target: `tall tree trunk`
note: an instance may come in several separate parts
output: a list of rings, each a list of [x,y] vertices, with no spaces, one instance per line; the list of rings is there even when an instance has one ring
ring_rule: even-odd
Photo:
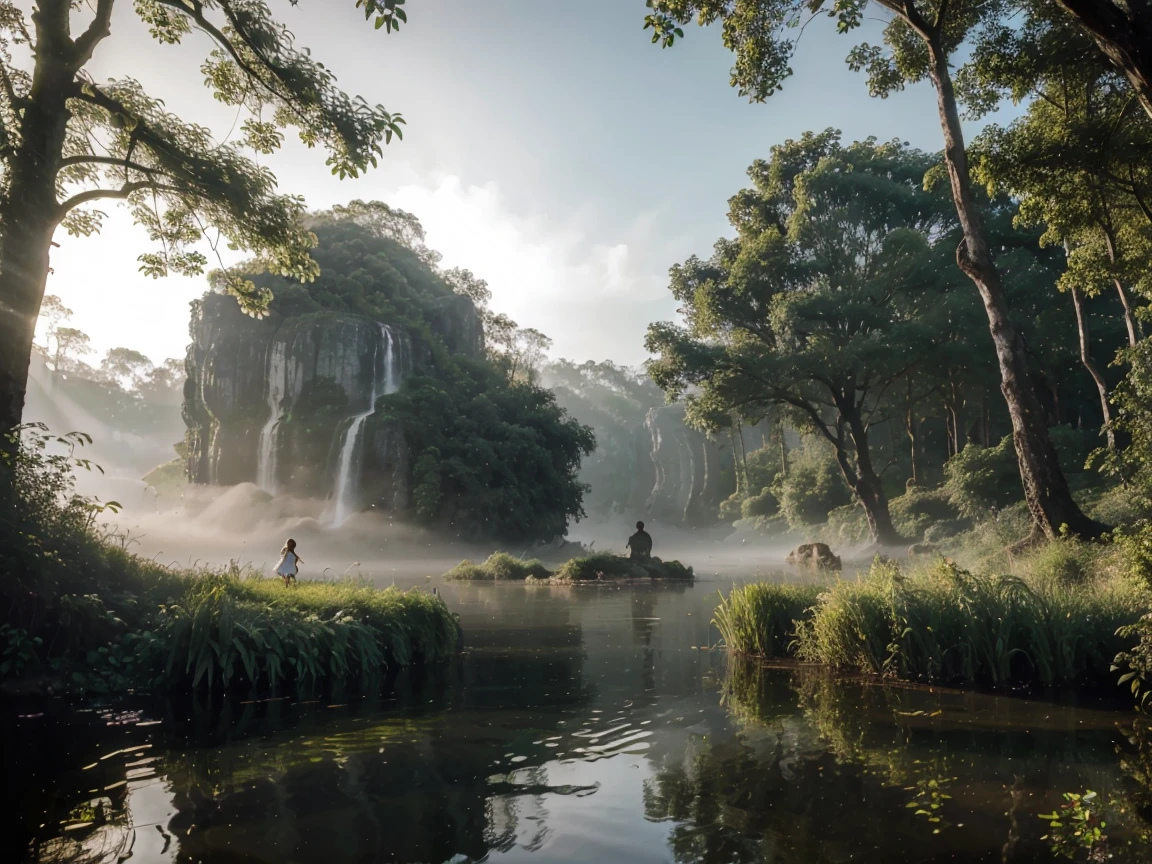
[[[894,527],[891,519],[888,501],[879,478],[874,471],[869,450],[867,431],[857,406],[849,400],[840,400],[840,414],[847,423],[855,457],[855,467],[841,444],[836,445],[836,457],[846,481],[864,509],[873,543],[884,546],[903,545],[903,540]]]
[[[1152,119],[1152,2],[1143,0],[1057,0],[1058,4],[1068,12],[1093,38],[1102,52],[1125,75],[1148,116]]]
[[[1119,276],[1114,276],[1113,281],[1123,308],[1124,318],[1127,331],[1129,347],[1135,347],[1137,343],[1137,326],[1131,306],[1130,297]],[[1115,266],[1118,260],[1113,231],[1110,225],[1104,224],[1103,231],[1106,242],[1106,248],[1110,263]]]
[[[1033,523],[1033,532],[1052,538],[1059,537],[1063,526],[1076,537],[1097,537],[1107,528],[1085,516],[1074,501],[1048,434],[1041,407],[1031,386],[1023,343],[1011,320],[999,274],[987,243],[982,217],[972,193],[966,153],[946,51],[940,46],[938,35],[925,33],[945,144],[944,155],[963,238],[957,250],[958,265],[974,283],[983,301],[1001,372],[1001,387],[1012,423],[1014,443],[1025,497]]]
[[[782,477],[787,477],[788,471],[786,442],[783,423],[778,421],[776,425],[776,434],[778,439],[780,462],[780,472]]]
[[[1090,355],[1089,348],[1089,340],[1083,306],[1083,301],[1080,292],[1075,286],[1070,289],[1075,310],[1079,340],[1081,361],[1095,383],[1099,396],[1104,423],[1104,427],[1107,445],[1110,450],[1115,450],[1116,445],[1111,416],[1106,382]]]
[[[911,469],[911,473],[908,486],[913,487],[919,486],[919,472],[917,438],[917,427],[912,396],[911,376],[906,379],[906,399],[905,428],[909,440]]]
[[[59,0],[53,3],[42,3],[32,17],[37,27],[36,59],[31,89],[20,124],[20,146],[9,164],[8,186],[0,198],[0,433],[21,424],[34,332],[46,286],[52,237],[60,219],[55,191],[56,178],[60,168],[69,114],[66,104],[75,80],[67,61],[72,50],[67,28],[68,4]]]

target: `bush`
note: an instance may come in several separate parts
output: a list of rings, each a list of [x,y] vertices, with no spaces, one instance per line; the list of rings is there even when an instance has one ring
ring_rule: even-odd
[[[806,617],[821,590],[820,586],[770,583],[753,583],[747,585],[734,587],[716,608],[712,622],[717,628],[726,647],[737,653],[769,658],[791,655],[790,644],[795,634],[796,622]]]
[[[829,448],[810,438],[801,448],[792,451],[787,475],[777,477],[771,489],[779,504],[779,510],[793,530],[815,525],[824,524],[828,519],[828,513],[836,508],[852,503],[852,496]]]
[[[1011,437],[1007,436],[997,446],[986,448],[972,442],[945,463],[945,489],[950,501],[961,515],[975,519],[986,518],[990,512],[1001,509],[1024,499],[1015,452]]]
[[[855,546],[870,540],[871,536],[865,512],[859,504],[848,504],[834,509],[828,513],[826,527],[819,533],[829,544],[835,546]]]
[[[945,489],[926,489],[914,488],[890,501],[890,513],[897,531],[912,542],[928,540],[926,534],[929,528],[941,523],[953,526],[958,524],[970,526],[970,523],[961,522],[959,512]],[[951,533],[959,533],[962,528]]]
[[[769,487],[765,487],[757,494],[742,501],[740,509],[740,518],[751,519],[762,517],[771,517],[777,514],[779,507],[779,503]]]

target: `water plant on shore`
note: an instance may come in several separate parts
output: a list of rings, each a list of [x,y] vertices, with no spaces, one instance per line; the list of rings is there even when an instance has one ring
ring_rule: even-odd
[[[942,560],[934,567],[904,571],[897,564],[876,562],[862,579],[837,581],[807,604],[796,586],[766,584],[735,589],[719,606],[715,620],[729,650],[761,656],[779,656],[782,648],[799,659],[843,670],[929,683],[1004,688],[1023,685],[1094,684],[1113,680],[1109,669],[1116,654],[1130,648],[1133,640],[1123,628],[1139,619],[1148,602],[1145,591],[1123,578],[1088,580],[1073,585],[1059,579],[974,574]],[[792,615],[794,642],[784,643],[787,616]]]

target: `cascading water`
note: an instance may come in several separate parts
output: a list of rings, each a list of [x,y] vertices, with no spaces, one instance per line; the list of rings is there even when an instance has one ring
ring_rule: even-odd
[[[380,325],[381,338],[373,358],[373,382],[370,402],[367,410],[354,416],[345,434],[340,453],[337,478],[334,494],[335,504],[333,525],[341,525],[348,517],[354,508],[359,474],[356,456],[365,423],[374,412],[377,399],[382,395],[387,395],[397,392],[399,385],[396,372],[395,344],[391,330],[384,325]],[[383,347],[383,362],[380,364],[379,351]]]
[[[276,447],[278,428],[284,414],[284,400],[287,377],[286,372],[286,343],[278,340],[273,343],[269,358],[268,373],[267,401],[270,409],[269,419],[261,430],[258,453],[257,484],[265,490],[273,494],[277,492],[276,463]]]

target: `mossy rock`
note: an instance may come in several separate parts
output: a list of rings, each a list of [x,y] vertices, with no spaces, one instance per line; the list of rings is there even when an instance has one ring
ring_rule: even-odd
[[[536,559],[522,559],[503,552],[497,552],[491,555],[483,563],[478,565],[468,560],[463,561],[447,573],[443,578],[453,581],[524,581],[530,578],[538,580],[548,580],[552,574],[543,563]]]

